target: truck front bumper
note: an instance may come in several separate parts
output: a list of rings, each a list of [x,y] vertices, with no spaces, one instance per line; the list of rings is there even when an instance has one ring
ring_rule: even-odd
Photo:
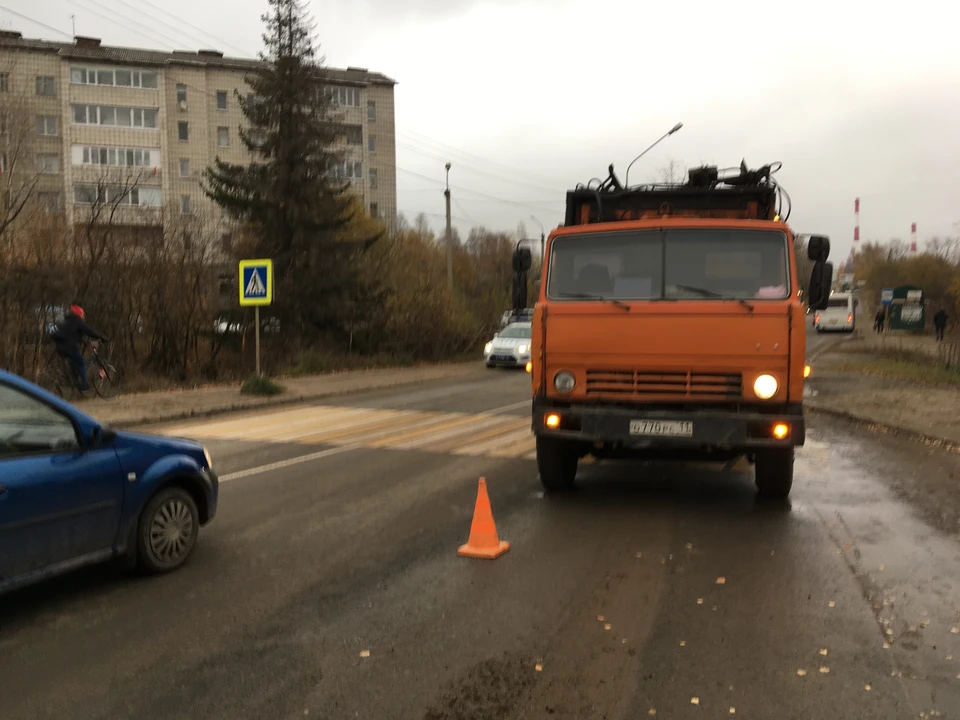
[[[805,440],[805,424],[801,404],[755,407],[687,409],[680,408],[560,403],[535,397],[533,404],[533,430],[537,436],[578,441],[598,448],[642,450],[724,450],[745,451],[767,448],[802,446]]]

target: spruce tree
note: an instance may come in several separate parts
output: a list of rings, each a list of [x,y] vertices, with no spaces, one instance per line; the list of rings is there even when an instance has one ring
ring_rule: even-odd
[[[247,222],[257,240],[256,254],[274,260],[276,285],[275,302],[285,320],[285,328],[294,329],[304,339],[343,326],[339,321],[343,306],[359,294],[356,253],[377,238],[366,238],[360,244],[343,242],[341,230],[351,221],[356,204],[348,183],[334,173],[344,155],[338,147],[344,130],[327,89],[323,59],[318,57],[312,34],[314,28],[299,0],[269,0],[270,11],[262,16],[265,24],[263,66],[245,78],[253,91],[253,99],[235,93],[250,127],[240,129],[240,138],[254,158],[248,165],[232,164],[219,160],[205,171],[204,192],[236,219]]]

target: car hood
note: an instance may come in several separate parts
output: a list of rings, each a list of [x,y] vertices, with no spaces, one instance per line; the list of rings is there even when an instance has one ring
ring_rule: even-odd
[[[203,458],[204,448],[202,444],[190,439],[145,434],[126,431],[117,431],[116,445],[121,446],[134,446],[144,449],[148,449],[163,454],[177,453],[196,457]]]
[[[497,338],[492,341],[492,349],[512,350],[521,345],[529,346],[531,341],[525,338]]]

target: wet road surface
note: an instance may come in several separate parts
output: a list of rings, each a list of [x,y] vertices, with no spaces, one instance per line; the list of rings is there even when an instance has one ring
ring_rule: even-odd
[[[798,455],[794,493],[788,506],[757,502],[749,467],[620,463],[584,464],[575,494],[544,499],[530,452],[526,375],[479,369],[475,379],[337,399],[336,405],[310,405],[165,428],[205,438],[223,477],[220,511],[187,567],[170,576],[143,579],[100,567],[0,599],[0,717],[78,719],[167,718],[631,718],[648,717],[881,718],[960,717],[960,555],[957,534],[911,493],[913,475],[950,480],[959,459],[812,416],[807,445]],[[513,547],[493,563],[455,556],[468,533],[479,476],[486,476],[500,535]]]

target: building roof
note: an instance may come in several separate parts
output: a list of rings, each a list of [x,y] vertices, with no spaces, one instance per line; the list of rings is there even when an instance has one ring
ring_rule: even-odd
[[[180,51],[169,52],[146,49],[102,46],[99,38],[77,36],[74,43],[68,43],[25,38],[17,31],[0,31],[0,49],[17,49],[45,53],[54,53],[67,59],[109,63],[130,63],[149,66],[167,66],[174,65],[214,67],[237,70],[255,70],[266,64],[260,59],[224,57],[222,52],[216,50]],[[397,85],[396,81],[380,73],[370,71],[364,68],[349,67],[345,69],[325,67],[324,71],[332,82],[363,85]]]

